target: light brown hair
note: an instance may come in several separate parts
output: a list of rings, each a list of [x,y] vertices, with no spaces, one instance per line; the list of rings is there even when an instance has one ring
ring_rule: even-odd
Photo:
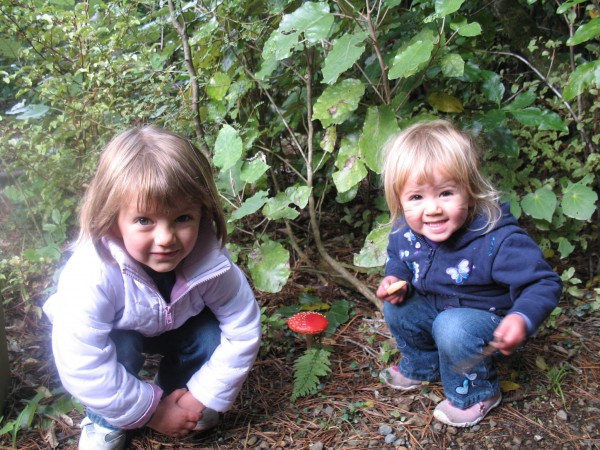
[[[384,158],[383,172],[385,196],[390,211],[392,223],[396,223],[399,216],[403,214],[400,200],[402,191],[409,177],[415,175],[418,182],[432,181],[434,169],[441,170],[451,179],[465,188],[469,198],[476,205],[470,209],[467,223],[471,221],[475,215],[481,214],[488,220],[483,228],[487,232],[494,228],[501,216],[501,211],[499,203],[500,194],[488,180],[481,175],[479,168],[479,159],[476,147],[471,136],[460,130],[450,122],[445,120],[434,120],[412,125],[390,139],[384,149]]]
[[[131,200],[137,198],[139,210],[163,210],[184,202],[198,205],[202,218],[206,216],[213,222],[217,237],[224,247],[227,237],[227,228],[214,181],[210,163],[203,153],[184,137],[159,127],[149,125],[139,128],[134,128],[123,132],[114,137],[101,153],[96,173],[83,198],[79,215],[80,229],[78,242],[90,240],[96,244],[110,232],[117,219],[121,206]]]

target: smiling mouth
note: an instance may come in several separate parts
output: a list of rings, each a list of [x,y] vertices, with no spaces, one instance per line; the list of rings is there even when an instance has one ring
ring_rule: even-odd
[[[165,252],[156,252],[152,253],[153,256],[159,259],[169,259],[177,255],[178,254],[178,250],[173,250],[175,251]]]
[[[447,222],[447,220],[443,220],[445,221],[435,222],[427,222],[424,224],[430,228],[431,228],[435,229],[443,227]]]

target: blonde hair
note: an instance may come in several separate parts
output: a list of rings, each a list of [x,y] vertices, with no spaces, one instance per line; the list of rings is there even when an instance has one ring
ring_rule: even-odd
[[[78,242],[90,240],[96,244],[109,233],[117,220],[121,206],[130,200],[137,198],[138,209],[156,211],[186,202],[197,204],[203,217],[207,216],[213,223],[217,237],[224,247],[227,237],[227,230],[209,160],[192,143],[183,137],[167,130],[150,125],[125,131],[112,138],[101,154],[96,173],[82,200],[79,217],[80,227]]]
[[[501,211],[499,203],[500,194],[488,180],[482,176],[479,170],[479,160],[476,147],[471,137],[446,120],[437,120],[414,124],[390,139],[384,149],[384,159],[383,172],[385,196],[391,215],[391,222],[395,224],[402,212],[400,197],[408,178],[415,175],[418,183],[432,181],[434,169],[441,170],[455,182],[464,187],[474,207],[470,208],[467,224],[479,213],[486,218],[486,223],[482,228],[487,232],[494,228],[501,216]]]

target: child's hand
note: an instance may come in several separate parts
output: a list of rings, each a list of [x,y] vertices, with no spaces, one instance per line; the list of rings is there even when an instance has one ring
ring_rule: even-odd
[[[527,336],[527,331],[525,319],[521,316],[517,314],[508,314],[501,322],[494,332],[495,341],[490,343],[499,350],[503,355],[510,355],[524,342]]]
[[[376,292],[376,296],[392,304],[398,304],[402,302],[407,291],[407,284],[398,278],[394,276],[388,276],[383,278]],[[392,287],[391,285],[398,282],[406,284],[398,288]]]
[[[176,437],[188,434],[193,429],[202,416],[199,412],[178,405],[179,398],[180,399],[189,392],[185,389],[178,389],[166,397],[161,400],[155,412],[147,426],[161,433],[172,437]]]
[[[179,398],[177,403],[180,407],[200,413],[206,408],[204,404],[196,399],[191,393],[192,392],[187,391],[184,395]]]

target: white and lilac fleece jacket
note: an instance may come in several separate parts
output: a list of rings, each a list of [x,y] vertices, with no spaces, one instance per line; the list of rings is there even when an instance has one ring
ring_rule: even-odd
[[[104,417],[115,427],[129,429],[142,427],[151,419],[163,393],[158,386],[138,379],[117,362],[115,347],[109,336],[112,329],[135,330],[150,338],[179,327],[206,307],[212,311],[220,323],[221,341],[208,362],[197,371],[187,383],[189,391],[206,406],[221,412],[230,409],[258,354],[261,336],[261,314],[253,293],[243,273],[231,260],[226,250],[222,249],[210,224],[203,224],[194,250],[176,270],[176,279],[169,303],[164,300],[153,282],[140,265],[128,255],[118,240],[104,239],[97,245],[85,244],[76,249],[61,272],[56,293],[49,298],[43,308],[52,323],[53,352],[60,377],[65,389],[85,405]],[[106,253],[114,262],[106,262],[98,252]]]

